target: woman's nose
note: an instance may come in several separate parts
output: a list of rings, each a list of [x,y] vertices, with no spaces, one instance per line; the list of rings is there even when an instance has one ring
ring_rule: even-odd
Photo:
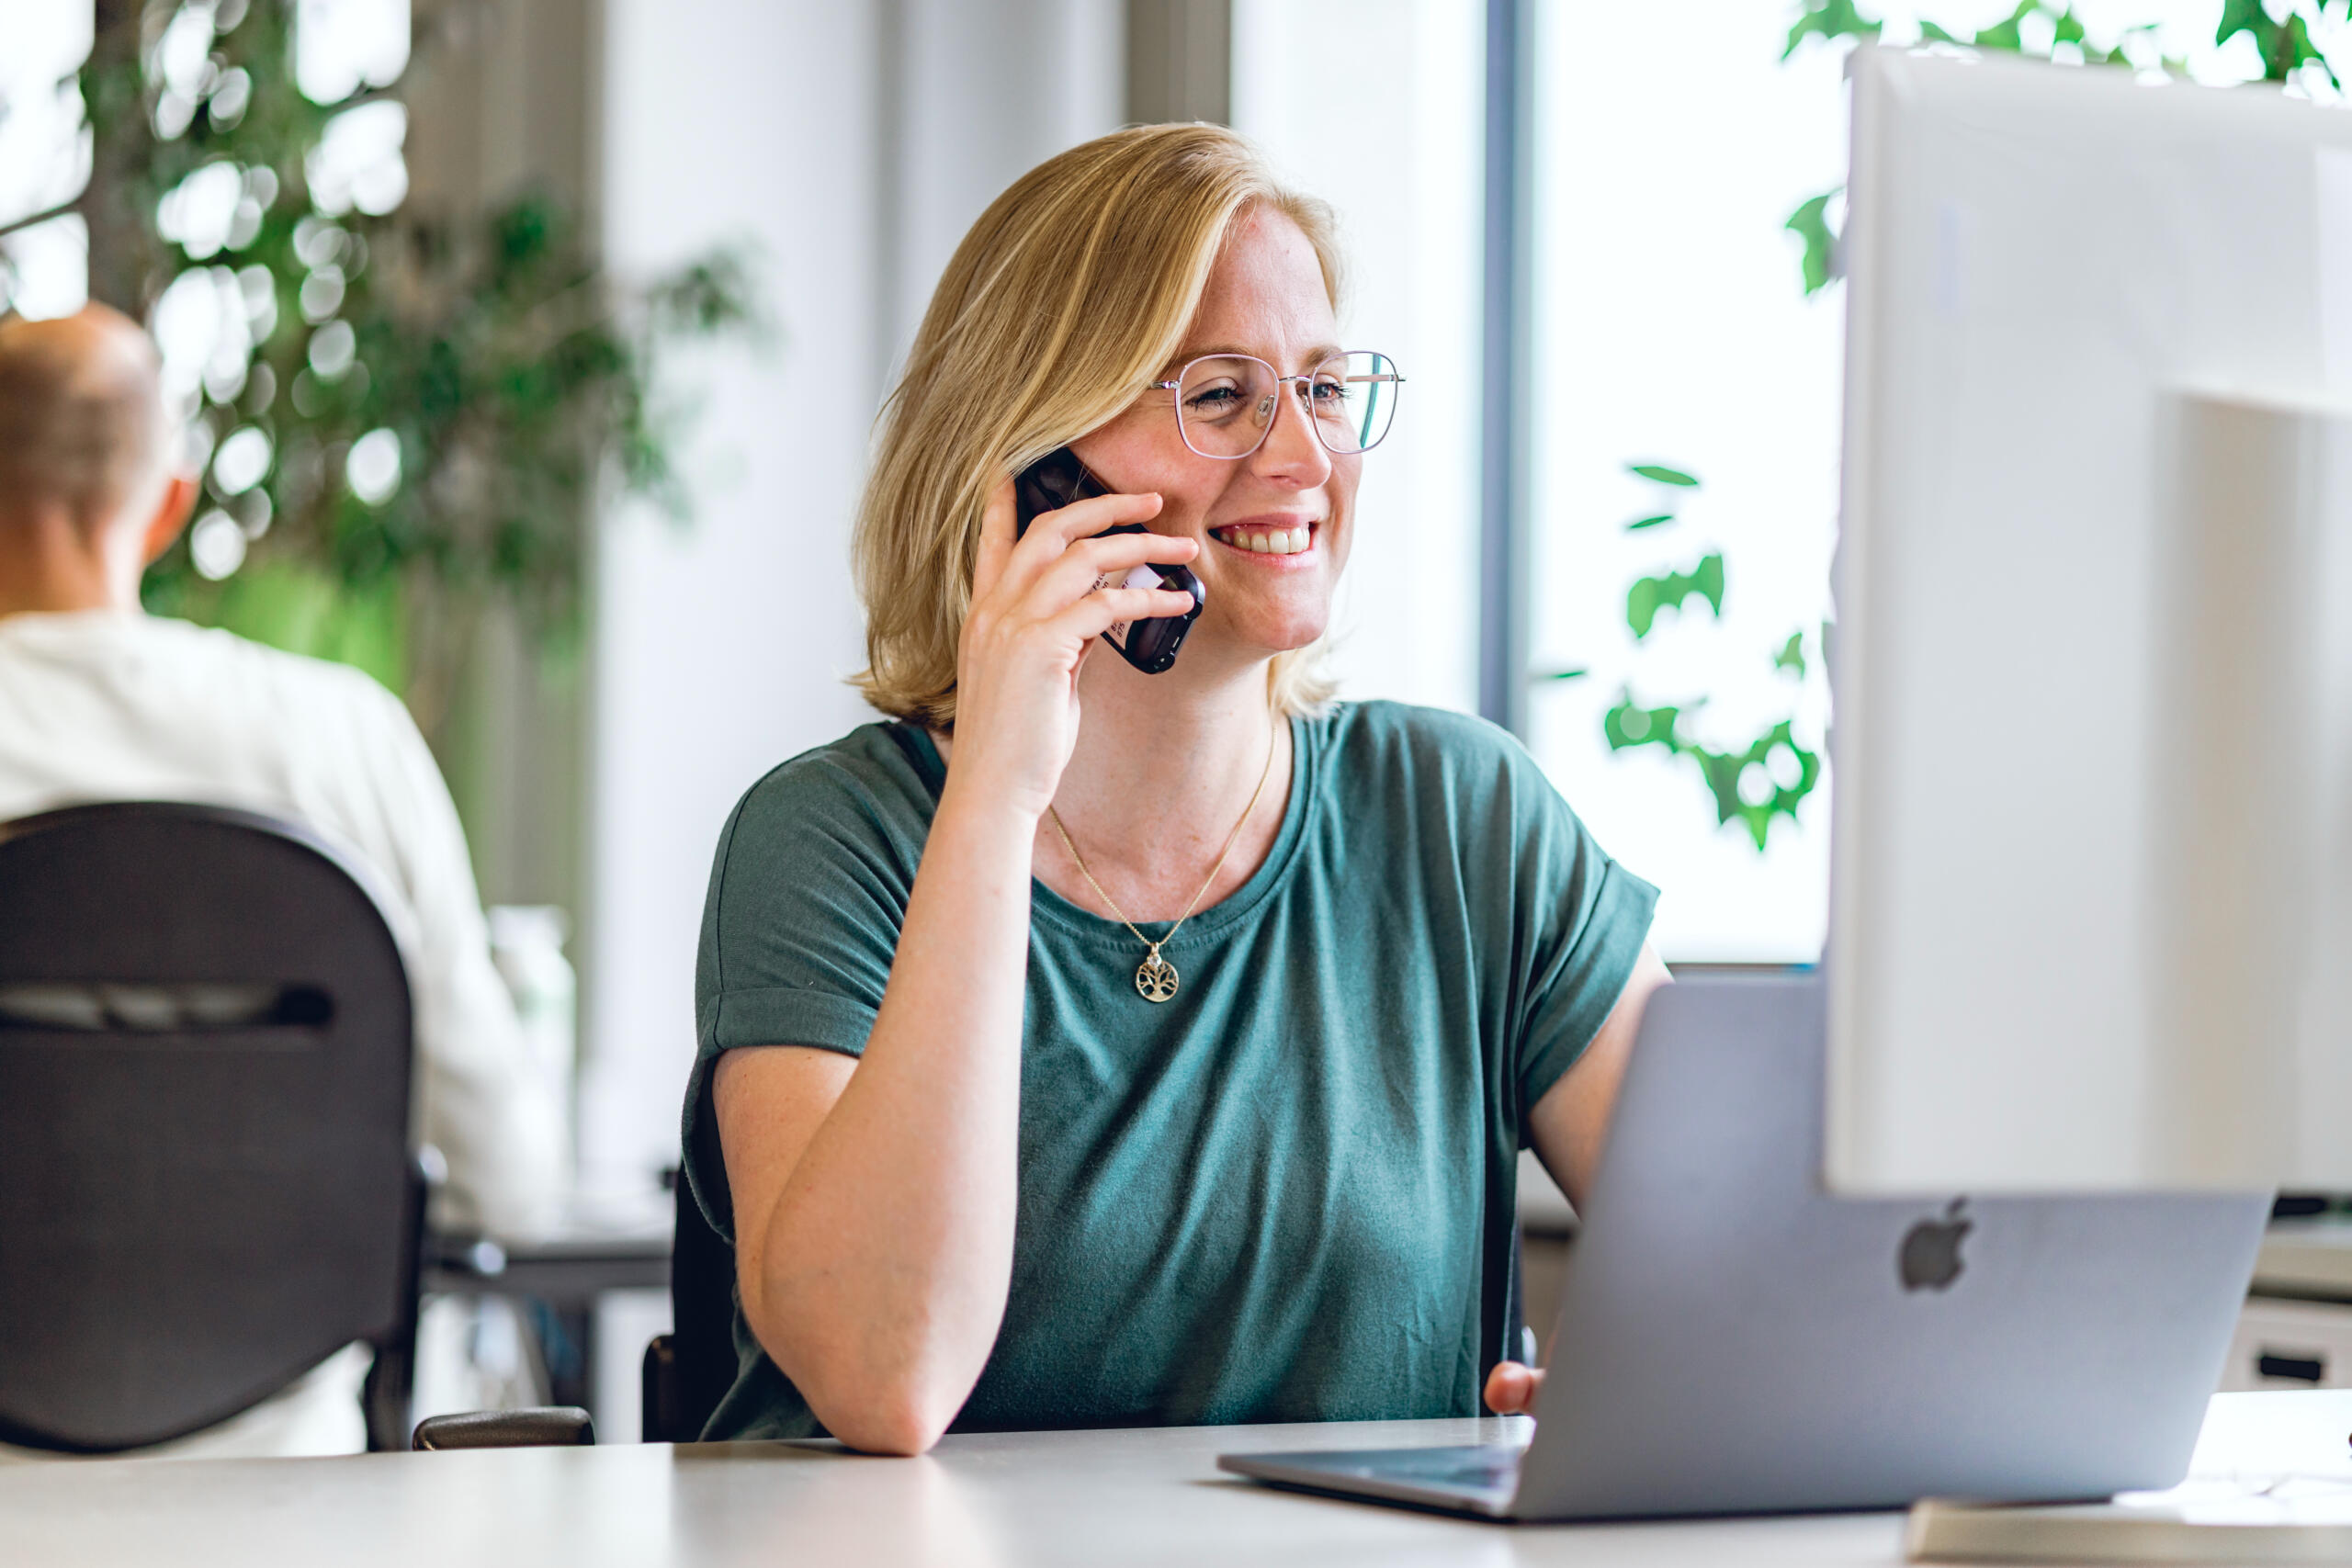
[[[1271,428],[1251,460],[1252,470],[1263,478],[1277,479],[1305,490],[1321,485],[1332,471],[1329,455],[1312,428],[1312,417],[1301,396],[1283,395],[1286,388],[1273,395]]]

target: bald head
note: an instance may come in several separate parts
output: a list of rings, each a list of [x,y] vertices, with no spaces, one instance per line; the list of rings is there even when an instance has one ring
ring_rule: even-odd
[[[140,326],[109,307],[92,305],[71,316],[40,321],[0,317],[0,548],[12,522],[63,512],[82,529],[95,535],[120,521],[143,524],[171,470],[168,427],[153,347]]]

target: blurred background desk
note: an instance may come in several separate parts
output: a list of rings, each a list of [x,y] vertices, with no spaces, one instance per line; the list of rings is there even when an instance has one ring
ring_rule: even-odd
[[[555,1234],[526,1242],[436,1232],[426,1235],[421,1286],[428,1303],[415,1418],[499,1403],[578,1404],[592,1412],[603,1442],[635,1442],[640,1434],[639,1364],[649,1340],[671,1328],[668,1292],[673,1230],[665,1194],[657,1204],[582,1207]],[[529,1365],[517,1369],[512,1397],[485,1397],[481,1382],[467,1380],[443,1390],[435,1382],[435,1365],[499,1360],[500,1350],[481,1344],[499,1321],[478,1311],[484,1301],[499,1303],[522,1334],[513,1351]],[[523,1385],[535,1380],[544,1386],[527,1393]]]
[[[2275,1218],[2258,1257],[2248,1302],[2225,1371],[2223,1388],[2352,1387],[2352,1215],[2329,1203],[2315,1213]],[[2295,1200],[2284,1200],[2281,1210],[2296,1207]]]

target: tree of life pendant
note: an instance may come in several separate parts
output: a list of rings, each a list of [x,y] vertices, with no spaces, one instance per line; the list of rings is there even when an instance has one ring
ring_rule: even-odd
[[[1160,956],[1159,946],[1153,945],[1136,973],[1135,981],[1139,994],[1152,1003],[1165,1003],[1176,994],[1180,983],[1177,970]]]

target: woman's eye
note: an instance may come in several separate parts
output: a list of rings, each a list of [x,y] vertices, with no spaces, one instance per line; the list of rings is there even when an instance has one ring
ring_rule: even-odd
[[[1213,415],[1231,412],[1240,401],[1237,389],[1229,387],[1219,387],[1199,390],[1187,395],[1186,406],[1188,410],[1206,415]]]
[[[1344,404],[1348,396],[1348,388],[1343,381],[1334,378],[1318,380],[1311,384],[1311,398],[1318,407],[1335,407]]]

